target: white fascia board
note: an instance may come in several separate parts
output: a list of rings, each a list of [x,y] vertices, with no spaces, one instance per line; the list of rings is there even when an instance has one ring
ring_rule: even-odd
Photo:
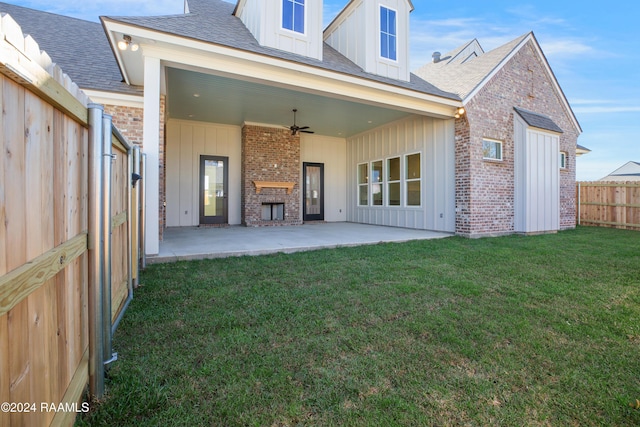
[[[83,89],[84,92],[90,97],[92,101],[99,104],[138,108],[143,108],[144,104],[144,97],[141,95],[133,95],[111,92],[88,89]]]
[[[162,60],[163,64],[172,64],[180,68],[194,67],[200,72],[226,76],[313,93],[331,97],[403,110],[412,113],[433,115],[450,118],[454,116],[456,108],[462,105],[460,101],[418,92],[400,87],[286,60],[164,33],[116,22],[105,20],[105,25],[112,31],[129,34],[138,38],[144,55],[156,57]],[[140,84],[144,82],[133,82]]]

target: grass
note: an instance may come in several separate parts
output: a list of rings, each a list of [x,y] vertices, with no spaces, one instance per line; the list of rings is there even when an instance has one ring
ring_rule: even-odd
[[[529,237],[515,236],[476,240],[456,238],[298,253],[152,265],[144,273],[134,299],[113,340],[120,357],[108,374],[106,399],[93,405],[90,413],[79,416],[76,425],[140,426],[273,426],[318,425],[328,426],[461,425],[565,426],[640,425],[640,410],[629,405],[640,399],[640,232],[597,228],[580,228],[551,235]]]

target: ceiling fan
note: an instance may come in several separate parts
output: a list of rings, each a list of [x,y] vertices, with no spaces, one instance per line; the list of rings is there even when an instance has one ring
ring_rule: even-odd
[[[298,132],[305,133],[313,134],[315,132],[308,130],[310,126],[303,126],[301,127],[296,125],[296,117],[297,109],[293,109],[294,118],[294,122],[292,126],[284,126],[291,130],[291,135],[296,135]]]

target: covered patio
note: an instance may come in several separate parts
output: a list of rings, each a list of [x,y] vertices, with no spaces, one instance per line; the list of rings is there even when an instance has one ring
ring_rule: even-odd
[[[159,255],[146,258],[148,263],[162,263],[189,260],[217,258],[250,255],[260,255],[283,252],[288,253],[321,249],[374,244],[386,242],[402,242],[450,237],[454,234],[432,231],[361,224],[344,222],[336,223],[307,223],[297,226],[255,227],[234,226],[222,227],[177,227],[167,228],[164,232],[164,239],[160,243]]]

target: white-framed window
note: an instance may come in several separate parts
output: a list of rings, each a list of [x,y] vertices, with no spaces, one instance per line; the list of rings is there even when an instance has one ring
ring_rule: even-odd
[[[397,60],[397,12],[384,6],[380,6],[380,57],[395,61]]]
[[[369,180],[368,163],[363,163],[358,165],[358,206],[368,206],[369,200]]]
[[[490,139],[485,138],[483,141],[482,151],[483,153],[483,159],[488,160],[494,160],[499,161],[503,160],[503,151],[502,149],[503,145],[501,141]]]
[[[282,28],[303,34],[305,33],[305,0],[282,0]]]
[[[371,201],[373,206],[384,206],[384,189],[383,176],[384,178],[383,169],[383,161],[381,160],[371,162]]]
[[[406,206],[417,207],[421,206],[421,196],[422,192],[421,187],[421,153],[416,153],[412,154],[405,155],[405,165],[406,201]]]
[[[394,157],[387,159],[386,177],[388,206],[402,206],[401,193],[401,157]]]
[[[562,150],[559,154],[559,165],[560,169],[566,169],[567,167],[567,153],[563,151]]]

